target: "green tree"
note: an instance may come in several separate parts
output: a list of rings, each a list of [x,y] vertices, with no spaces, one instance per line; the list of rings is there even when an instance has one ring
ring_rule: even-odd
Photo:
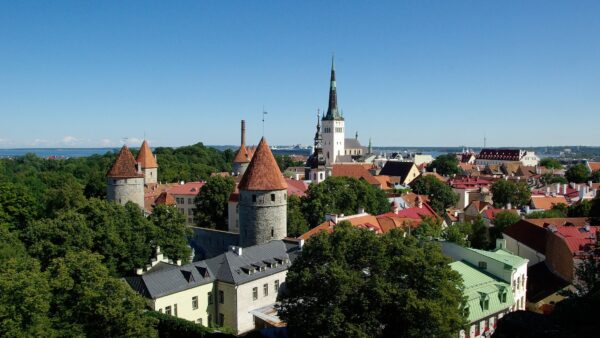
[[[568,217],[589,217],[590,215],[591,208],[592,204],[593,203],[588,200],[583,200],[579,202],[574,204],[573,204],[568,207],[567,214]]]
[[[595,183],[600,183],[600,170],[596,170],[591,173],[589,179],[590,180]]]
[[[445,176],[449,176],[455,174],[460,174],[459,161],[455,154],[444,154],[446,155],[441,155],[435,158],[433,162],[428,166],[428,170],[434,171],[434,168],[438,174]]]
[[[421,238],[431,237],[434,238],[441,238],[443,231],[443,221],[441,218],[433,217],[423,217],[421,222],[414,232],[414,235]]]
[[[528,219],[551,218],[563,218],[567,215],[560,210],[555,209],[551,209],[549,210],[532,212],[524,216]]]
[[[451,242],[453,242],[459,245],[467,247],[470,245],[470,239],[472,235],[472,224],[469,222],[458,222],[448,226],[444,231],[444,238]]]
[[[156,319],[144,315],[146,304],[144,299],[131,290],[129,286],[121,280],[111,277],[107,268],[101,263],[102,256],[84,251],[66,253],[65,258],[58,258],[53,261],[47,271],[53,296],[51,304],[51,310],[58,323],[59,329],[73,336],[104,337],[156,337],[157,333],[154,327],[158,323]]]
[[[181,259],[183,263],[187,263],[190,257],[191,251],[188,245],[187,238],[192,235],[192,231],[186,224],[185,216],[173,206],[158,205],[154,208],[152,213],[149,217],[150,221],[154,224],[154,243],[160,246],[163,253],[168,257],[176,260]]]
[[[502,234],[508,227],[514,224],[520,220],[520,216],[516,213],[507,211],[502,211],[495,215],[493,222],[492,220],[493,225],[490,229],[490,233],[492,241],[495,242],[495,240],[503,237]]]
[[[600,194],[597,194],[595,198],[592,201],[590,205],[589,216],[591,219],[593,223],[599,223],[600,221]]]
[[[370,231],[339,224],[331,235],[323,232],[308,240],[300,255],[289,269],[286,279],[286,291],[278,308],[280,317],[287,322],[293,336],[306,337],[326,336],[331,337],[406,337],[410,336],[445,337],[456,335],[466,322],[462,315],[465,302],[461,290],[462,278],[448,266],[449,260],[442,255],[439,247],[433,243],[420,244],[413,236],[404,237],[401,232],[395,231],[379,236]]]
[[[216,175],[209,178],[200,190],[199,194],[195,197],[195,221],[198,226],[203,227],[223,230],[227,230],[227,211],[229,198],[235,187],[235,181],[230,177],[224,177]]]
[[[528,204],[531,198],[531,193],[529,188],[525,182],[515,182],[507,180],[500,180],[491,185],[491,190],[493,197],[494,205],[497,207],[503,207],[510,203],[513,207],[519,207]]]
[[[309,230],[308,222],[307,222],[302,213],[301,206],[301,200],[298,196],[290,195],[287,201],[287,235],[290,237],[297,237],[303,234]]]
[[[390,207],[389,203],[384,192],[381,190],[372,186],[363,180],[359,180],[351,177],[329,177],[324,182],[317,184],[311,184],[308,189],[305,196],[302,197],[302,212],[304,216],[311,228],[323,222],[326,214],[330,213],[351,215],[357,213],[359,208],[364,208],[366,212],[377,215],[384,213],[389,211]]]
[[[569,183],[565,177],[551,174],[552,173],[546,173],[542,175],[540,179],[543,184],[548,185],[554,184],[556,183],[565,184]]]
[[[572,166],[565,172],[565,178],[570,182],[578,183],[582,183],[586,182],[590,173],[589,170],[585,164],[580,163]]]
[[[479,217],[473,221],[471,226],[472,230],[472,235],[470,241],[470,243],[473,248],[486,250],[490,248],[491,243],[489,229],[481,217]]]
[[[454,205],[458,202],[458,195],[454,193],[451,187],[443,182],[432,176],[420,176],[411,183],[412,190],[417,194],[429,195],[429,205],[439,214],[443,214],[446,209]]]
[[[8,182],[0,183],[0,223],[8,224],[12,228],[21,228],[25,226],[27,222],[37,217],[39,209],[39,204],[32,195],[27,187],[21,184],[16,184]]]
[[[558,160],[554,158],[544,158],[540,160],[539,165],[545,167],[549,169],[562,169],[562,165],[559,160]]]

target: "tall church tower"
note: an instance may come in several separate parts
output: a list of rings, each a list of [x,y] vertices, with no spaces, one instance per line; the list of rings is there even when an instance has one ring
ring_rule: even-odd
[[[287,237],[287,184],[265,139],[262,138],[238,186],[240,192],[239,203],[240,246],[245,247],[266,243],[271,240],[279,240]]]
[[[149,146],[147,140],[144,140],[142,144],[139,152],[135,161],[140,164],[142,171],[144,175],[144,183],[146,186],[157,183],[158,166],[156,156],[152,154]]]
[[[312,155],[308,159],[305,168],[305,180],[309,180],[315,183],[319,183],[325,180],[327,176],[331,175],[331,173],[328,175],[328,171],[326,167],[326,163],[325,158],[323,154],[323,142],[321,130],[320,120],[320,116],[321,115],[317,114],[317,121],[316,132],[314,140],[314,150]]]
[[[334,163],[338,162],[338,156],[344,155],[345,151],[345,134],[344,119],[340,113],[338,108],[337,97],[334,58],[332,59],[328,110],[322,120],[323,130],[323,149],[326,165],[330,166]]]

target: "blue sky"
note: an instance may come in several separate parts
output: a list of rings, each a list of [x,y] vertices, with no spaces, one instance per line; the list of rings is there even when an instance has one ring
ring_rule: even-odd
[[[377,146],[480,146],[485,133],[490,146],[600,145],[600,1],[439,1],[4,1],[0,2],[0,148],[71,146],[75,147],[116,146],[126,136],[133,144],[146,135],[153,146],[176,146],[202,142],[206,144],[238,144],[240,118],[248,121],[248,143],[257,143],[261,135],[261,107],[268,111],[265,132],[270,144],[312,144],[317,108],[326,109],[331,54],[335,51],[339,104],[345,115],[348,138],[357,130],[364,145],[370,135]]]

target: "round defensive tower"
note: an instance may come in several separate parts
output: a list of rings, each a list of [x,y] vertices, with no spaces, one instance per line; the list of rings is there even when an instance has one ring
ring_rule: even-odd
[[[119,152],[115,161],[107,174],[107,199],[113,201],[117,202],[123,205],[130,201],[137,204],[143,209],[144,207],[144,175],[141,170],[141,166],[135,160],[131,152],[125,144]]]
[[[158,167],[156,156],[152,152],[146,139],[142,144],[139,152],[135,161],[141,165],[141,169],[144,175],[144,182],[146,185],[155,184],[157,183]]]
[[[240,239],[240,246],[245,247],[265,243],[271,240],[279,240],[287,237],[287,185],[271,151],[265,139],[262,138],[243,177],[238,186],[240,192],[239,205]]]
[[[243,176],[249,165],[251,156],[245,146],[245,120],[241,120],[241,141],[240,146],[233,161],[233,176]]]

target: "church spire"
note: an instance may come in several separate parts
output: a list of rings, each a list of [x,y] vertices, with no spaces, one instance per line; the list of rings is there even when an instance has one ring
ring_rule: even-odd
[[[339,112],[337,101],[336,79],[335,74],[335,65],[334,56],[332,56],[331,73],[330,81],[329,100],[328,109],[326,114],[323,119],[328,120],[341,120],[343,119]]]

